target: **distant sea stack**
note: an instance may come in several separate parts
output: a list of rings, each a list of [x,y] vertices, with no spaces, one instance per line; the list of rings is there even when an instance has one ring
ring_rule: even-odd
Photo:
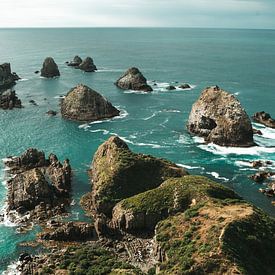
[[[72,120],[92,122],[97,120],[111,118],[119,115],[120,111],[117,109],[108,101],[101,95],[87,86],[80,84],[72,89],[64,98],[61,103],[61,113],[64,118]]]
[[[250,119],[238,100],[232,95],[216,86],[214,87],[206,88],[202,93],[199,98],[194,104],[191,111],[188,122],[187,127],[190,133],[197,135],[204,138],[206,142],[212,142],[222,146],[247,147],[255,145],[253,138],[253,131]]]
[[[8,89],[15,85],[17,80],[21,79],[20,78],[16,73],[12,73],[10,63],[4,63],[0,65],[0,91],[3,90]]]
[[[68,61],[68,66],[74,67],[78,67],[82,62],[82,60],[79,56],[75,56],[73,60],[69,62]]]
[[[41,75],[42,77],[51,78],[55,77],[60,76],[60,73],[57,65],[52,57],[47,57],[44,61],[43,66],[41,70]]]
[[[93,59],[90,57],[88,57],[84,59],[78,67],[79,69],[84,71],[85,72],[94,72],[98,69],[97,68],[94,63]]]
[[[115,85],[122,89],[127,90],[133,90],[140,91],[149,92],[153,91],[152,87],[147,84],[147,80],[139,70],[138,68],[133,67],[129,69],[115,82]]]

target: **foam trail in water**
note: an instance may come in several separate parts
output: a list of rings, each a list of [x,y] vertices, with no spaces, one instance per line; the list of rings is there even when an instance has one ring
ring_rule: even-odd
[[[222,177],[218,174],[220,173],[214,172],[206,172],[206,174],[212,175],[214,178],[225,181],[229,181],[229,179],[224,177]]]
[[[176,165],[184,168],[192,170],[193,169],[198,169],[205,170],[205,168],[203,167],[197,166],[183,165],[185,164],[176,163]]]

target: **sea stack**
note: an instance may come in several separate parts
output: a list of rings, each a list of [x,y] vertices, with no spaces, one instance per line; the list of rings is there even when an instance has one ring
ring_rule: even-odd
[[[201,94],[198,100],[193,105],[189,118],[187,126],[189,132],[204,138],[206,142],[210,143],[212,142],[218,145],[224,146],[241,147],[247,147],[255,145],[253,138],[253,131],[250,119],[238,100],[232,95],[216,86],[214,87],[206,88]]]
[[[10,89],[7,90],[2,92],[0,90],[0,109],[7,109],[20,108],[22,107],[21,102],[21,101],[17,96],[14,90]]]
[[[147,84],[147,80],[139,70],[138,68],[133,67],[129,69],[115,82],[115,85],[122,89],[127,90],[133,90],[140,91],[149,92],[153,91],[152,87]]]
[[[43,66],[41,70],[41,75],[42,77],[51,78],[55,77],[60,76],[60,73],[57,65],[52,57],[47,57],[44,61]]]
[[[78,67],[79,69],[84,71],[85,72],[94,72],[98,69],[97,68],[94,63],[93,59],[90,57],[88,57],[84,59]]]
[[[117,109],[108,101],[101,95],[87,86],[80,84],[72,89],[64,98],[61,103],[61,113],[64,118],[72,120],[92,122],[97,120],[111,118],[119,115],[120,111]]]
[[[68,63],[68,66],[77,67],[82,63],[82,59],[78,56],[75,56],[73,60]]]
[[[10,63],[4,63],[0,65],[0,91],[8,89],[15,85],[16,83],[15,81],[19,80],[20,78],[16,73],[12,73]]]

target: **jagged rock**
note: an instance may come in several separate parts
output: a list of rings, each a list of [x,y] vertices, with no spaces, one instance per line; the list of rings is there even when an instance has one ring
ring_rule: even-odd
[[[14,90],[8,89],[8,90],[1,92],[0,90],[0,108],[5,109],[22,108],[21,101],[17,96]]]
[[[166,86],[166,90],[175,90],[176,88],[177,87],[171,85],[167,87]]]
[[[38,74],[39,74],[40,70],[39,72],[38,70],[33,73]]]
[[[275,119],[272,118],[269,113],[267,113],[263,111],[262,112],[258,112],[253,115],[253,117],[252,117],[255,122],[260,123],[266,126],[266,127],[275,128]]]
[[[8,191],[8,205],[7,212],[9,215],[11,211],[15,211],[20,214],[24,214],[29,213],[29,219],[36,220],[44,220],[56,214],[60,214],[65,211],[64,205],[70,203],[71,175],[71,168],[68,160],[66,159],[62,165],[54,154],[50,154],[48,159],[45,158],[44,152],[31,148],[18,157],[12,157],[5,161],[5,165],[9,168],[8,173],[13,176],[7,181]]]
[[[116,85],[120,88],[126,90],[135,90],[140,91],[149,92],[153,91],[152,87],[147,84],[147,80],[146,79],[139,70],[138,68],[134,68],[134,67],[129,69],[116,81],[115,85]]]
[[[262,172],[258,172],[251,176],[249,177],[253,180],[258,183],[261,183],[275,175],[275,173],[274,172],[264,171],[260,171]]]
[[[40,238],[43,240],[64,241],[68,242],[75,241],[86,241],[91,240],[94,236],[94,226],[91,224],[83,222],[68,222],[66,223],[56,223],[52,226],[40,234]]]
[[[111,118],[115,116],[118,116],[120,112],[108,101],[102,96],[98,93],[87,86],[81,84],[72,89],[64,98],[61,103],[61,113],[64,118],[73,120],[84,121],[95,121],[97,120]]]
[[[185,83],[183,84],[182,84],[178,87],[181,89],[190,89],[191,87],[189,84]]]
[[[69,62],[68,61],[68,66],[77,67],[82,63],[82,59],[78,56],[75,56],[73,60]]]
[[[167,160],[156,158],[148,155],[138,154],[131,152],[126,143],[117,136],[113,136],[100,146],[94,156],[90,172],[92,184],[92,196],[86,196],[82,199],[82,203],[85,203],[85,197],[86,199],[86,210],[90,202],[91,209],[95,209],[98,214],[102,213],[110,217],[113,206],[118,202],[123,199],[156,187],[158,186],[169,177],[180,177],[188,174],[184,169]]]
[[[84,71],[87,72],[94,72],[98,69],[97,68],[94,63],[93,59],[90,57],[86,57],[88,58],[84,59],[78,67],[79,69]]]
[[[262,135],[263,135],[262,131],[257,129],[253,128],[253,134]]]
[[[57,114],[57,112],[53,110],[50,110],[45,113],[51,116],[56,116]]]
[[[252,125],[250,119],[238,100],[236,99],[234,95],[230,94],[216,86],[215,87],[207,88],[203,91],[199,98],[193,105],[189,118],[187,126],[190,133],[203,137],[206,142],[212,142],[219,145],[224,146],[245,147],[254,146]]]
[[[12,73],[10,63],[4,63],[0,65],[0,93],[1,91],[1,90],[5,90],[10,88],[16,84],[16,81],[20,79],[20,78],[16,73]]]
[[[57,65],[52,57],[47,57],[44,61],[43,66],[41,70],[41,75],[42,77],[51,78],[55,77],[60,76],[60,73]]]

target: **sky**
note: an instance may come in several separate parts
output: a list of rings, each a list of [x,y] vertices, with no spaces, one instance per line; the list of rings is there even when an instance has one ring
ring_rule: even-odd
[[[0,0],[0,28],[15,27],[199,27],[240,28],[275,29],[275,0]]]

